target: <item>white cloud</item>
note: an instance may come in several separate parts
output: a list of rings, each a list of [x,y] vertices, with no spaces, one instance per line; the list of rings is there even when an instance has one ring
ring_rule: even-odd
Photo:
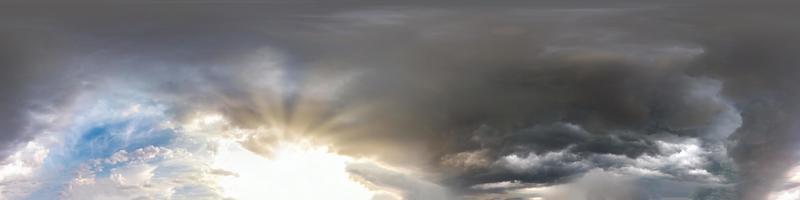
[[[692,138],[686,139],[682,138],[672,142],[662,141],[655,141],[661,154],[655,155],[651,155],[645,154],[631,161],[634,167],[666,173],[678,178],[711,182],[719,182],[723,180],[719,177],[716,177],[705,169],[709,162],[709,157],[713,153],[703,148],[700,140]]]
[[[579,156],[571,153],[564,150],[565,151],[549,152],[542,155],[531,153],[524,157],[513,154],[505,156],[494,163],[516,173],[521,173],[534,172],[538,169],[550,165],[559,165],[559,167],[567,167],[571,169],[583,169],[591,167],[590,163],[581,161]]]
[[[112,164],[110,165],[127,162],[144,161],[153,159],[157,157],[168,158],[173,156],[174,151],[168,148],[151,146],[146,147],[137,149],[131,152],[125,150],[121,150],[113,154],[108,158],[102,159],[102,162],[106,164]],[[101,162],[99,159],[97,162]]]
[[[114,182],[119,185],[126,186],[136,186],[141,185],[148,184],[153,176],[154,176],[153,172],[156,167],[146,164],[137,164],[133,165],[130,165],[123,167],[111,169],[110,173],[109,178]]]
[[[153,170],[157,167],[144,164],[138,164],[124,167],[112,170],[111,175],[107,177],[95,179],[94,181],[82,184],[71,184],[68,189],[62,194],[61,199],[99,200],[132,199],[168,199],[172,196],[177,185],[164,180],[154,180]]]
[[[0,163],[0,181],[17,176],[26,175],[31,173],[42,164],[49,151],[50,150],[34,141],[30,141],[16,152],[8,157]]]
[[[24,197],[35,189],[39,184],[35,177],[35,172],[40,168],[49,152],[49,149],[34,141],[32,141],[24,145],[14,153],[1,162],[0,163],[0,199],[14,199]]]
[[[516,181],[505,181],[499,182],[487,183],[475,185],[470,188],[475,189],[484,190],[497,189],[504,189],[522,187],[526,185],[524,184],[519,181],[515,180]]]
[[[800,187],[792,187],[794,188],[790,188],[777,191],[773,192],[768,195],[767,200],[796,200],[800,199]]]
[[[775,189],[768,195],[767,200],[796,200],[800,199],[800,166],[796,166],[788,171],[785,176],[782,184],[778,184],[779,188]]]
[[[84,167],[82,174],[75,178],[60,195],[61,199],[101,200],[110,199],[169,199],[173,197],[178,188],[188,186],[179,180],[189,180],[184,177],[176,176],[177,174],[156,174],[160,167],[158,163],[154,164],[138,163],[137,162],[109,169],[108,174],[102,177],[97,176],[98,171],[87,171]]]
[[[203,174],[201,169],[191,169],[176,172],[168,170],[172,162],[186,162],[182,159],[191,159],[192,155],[186,152],[173,150],[162,147],[149,146],[131,151],[120,150],[107,158],[100,158],[87,161],[76,171],[75,176],[61,193],[61,199],[133,199],[137,198],[154,199],[167,199],[174,196],[176,189],[202,183],[191,181],[192,175]],[[102,171],[106,175],[99,176]],[[176,154],[178,159],[173,159]]]
[[[672,138],[672,139],[655,140],[659,154],[644,154],[636,158],[631,158],[623,155],[609,154],[594,154],[583,157],[570,152],[568,148],[561,151],[549,152],[542,154],[529,153],[524,156],[513,154],[504,156],[494,162],[492,166],[505,168],[515,173],[535,173],[538,169],[546,167],[556,167],[576,171],[583,171],[597,168],[598,162],[611,165],[604,169],[621,173],[645,177],[666,177],[705,182],[721,182],[723,178],[712,174],[705,169],[713,152],[703,148],[700,140],[693,138]]]

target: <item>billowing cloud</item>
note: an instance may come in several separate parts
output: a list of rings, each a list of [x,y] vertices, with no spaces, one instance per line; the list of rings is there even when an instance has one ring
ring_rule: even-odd
[[[425,2],[327,2],[312,6],[306,3],[232,2],[222,5],[154,2],[91,5],[54,3],[21,4],[0,8],[0,90],[2,94],[0,148],[0,195],[6,199],[160,199],[233,198],[314,199],[317,195],[347,199],[587,199],[591,196],[612,199],[734,199],[751,200],[797,198],[793,176],[798,154],[796,71],[799,26],[787,21],[796,14],[781,3],[732,3],[728,5],[620,2],[610,5],[567,3],[491,3],[464,2],[459,5]]]

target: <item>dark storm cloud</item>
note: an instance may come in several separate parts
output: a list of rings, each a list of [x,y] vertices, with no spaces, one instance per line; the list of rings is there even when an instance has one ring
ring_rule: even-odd
[[[60,102],[65,100],[65,96],[69,96],[70,85],[66,83],[63,76],[73,75],[71,71],[58,69],[58,62],[67,58],[69,54],[62,51],[68,47],[69,42],[55,37],[55,33],[45,27],[28,26],[23,23],[10,20],[0,20],[0,61],[0,94],[0,110],[1,114],[0,125],[3,129],[0,133],[0,157],[8,156],[8,150],[28,141],[40,127],[26,119],[31,117],[32,112],[50,109],[48,105],[52,102]]]
[[[786,171],[797,163],[798,141],[798,128],[794,122],[798,117],[798,103],[797,76],[800,72],[797,67],[800,61],[792,52],[796,52],[800,43],[800,28],[796,24],[784,23],[782,19],[792,17],[792,13],[776,6],[755,6],[751,9],[737,8],[708,20],[723,20],[732,24],[712,25],[712,30],[704,39],[704,44],[713,50],[699,62],[704,66],[699,71],[717,76],[726,81],[725,93],[733,98],[742,111],[743,125],[732,138],[737,144],[732,153],[738,164],[743,178],[741,184],[743,199],[759,199],[779,185]],[[744,12],[751,11],[761,13],[756,17],[742,17],[736,11]]]
[[[0,60],[2,60],[3,69],[2,86],[2,91],[4,95],[1,108],[3,114],[6,118],[2,120],[2,126],[5,129],[2,135],[3,147],[7,147],[8,143],[12,143],[18,139],[21,129],[19,124],[23,123],[19,117],[23,111],[17,110],[23,100],[19,90],[19,85],[20,79],[14,77],[20,76],[17,71],[13,70],[18,68],[17,65],[21,65],[22,61],[18,59],[18,55],[14,55],[16,50],[16,49],[7,47],[11,45],[5,44],[6,48],[0,49]],[[7,155],[4,151],[3,156]]]
[[[321,38],[323,51],[321,60],[336,60],[348,66],[371,66],[361,83],[343,98],[351,102],[379,104],[357,126],[376,127],[356,132],[337,132],[346,136],[341,146],[344,152],[413,152],[421,147],[431,153],[422,157],[435,165],[451,161],[443,158],[472,158],[480,165],[489,165],[504,156],[512,154],[544,153],[566,150],[575,155],[547,161],[541,171],[516,172],[496,167],[471,169],[447,181],[465,188],[480,183],[519,180],[537,183],[552,183],[596,167],[617,167],[622,164],[616,161],[589,162],[577,167],[571,164],[603,154],[620,155],[634,159],[645,154],[659,155],[661,151],[654,146],[655,135],[666,134],[707,139],[711,143],[718,143],[731,132],[713,133],[720,125],[714,121],[735,111],[712,89],[716,83],[700,75],[695,76],[685,73],[690,61],[705,50],[690,42],[640,29],[639,25],[648,26],[649,22],[615,27],[618,20],[651,9],[619,9],[557,10],[518,10],[512,14],[487,14],[465,15],[459,12],[432,10],[417,11],[412,15],[398,10],[384,10],[343,15],[370,16],[369,20],[348,18],[333,30],[308,38]],[[408,161],[407,154],[395,155],[385,153],[386,159]],[[384,41],[398,41],[387,48]],[[471,161],[452,161],[462,166]],[[572,128],[552,124],[572,124]],[[480,152],[470,157],[468,152]]]
[[[225,4],[54,4],[16,5],[3,8],[2,28],[9,34],[0,34],[3,102],[0,108],[6,117],[0,123],[5,130],[1,139],[4,151],[36,133],[24,130],[29,104],[51,98],[53,88],[77,88],[83,80],[97,84],[109,79],[150,92],[156,101],[170,102],[178,116],[197,110],[220,111],[241,127],[286,126],[335,144],[336,149],[345,154],[379,156],[384,162],[439,173],[437,181],[456,191],[474,194],[473,185],[513,180],[546,185],[566,182],[594,168],[615,169],[644,166],[640,158],[666,158],[675,153],[666,147],[697,145],[708,153],[696,155],[712,164],[698,164],[716,177],[724,176],[728,154],[735,159],[740,172],[741,199],[762,199],[796,159],[798,140],[793,120],[798,118],[797,75],[798,26],[791,23],[791,9],[779,9],[782,4],[730,4],[726,7],[702,4],[648,4],[580,5],[575,3],[499,4],[468,3],[458,6],[418,3],[398,4],[349,2],[338,4],[281,3]],[[708,181],[685,172],[694,168],[658,163],[653,169],[679,181]],[[510,156],[541,161],[536,165],[517,169],[507,163]],[[250,140],[250,150],[268,152],[269,137]],[[319,95],[316,88],[347,82],[333,94]],[[275,61],[277,66],[259,66],[267,61]],[[45,105],[60,103],[51,99]],[[377,181],[386,179],[374,174]]]

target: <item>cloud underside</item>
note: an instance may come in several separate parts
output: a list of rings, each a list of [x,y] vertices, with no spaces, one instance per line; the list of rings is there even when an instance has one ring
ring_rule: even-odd
[[[794,14],[776,5],[758,5],[771,11],[720,8],[699,4],[694,7],[659,5],[611,7],[564,5],[426,7],[367,6],[354,8],[334,7],[327,12],[296,5],[284,5],[284,11],[266,12],[250,7],[212,8],[184,5],[171,9],[146,6],[132,8],[108,7],[115,12],[85,11],[79,6],[69,6],[35,17],[27,13],[42,13],[45,6],[25,6],[3,13],[0,29],[0,66],[1,91],[5,94],[0,110],[11,115],[0,122],[9,132],[0,137],[1,152],[6,158],[0,169],[0,192],[9,197],[21,197],[47,187],[63,189],[59,197],[132,198],[140,194],[152,194],[142,198],[192,198],[183,194],[221,198],[226,197],[216,180],[243,174],[213,167],[181,170],[208,164],[216,137],[234,141],[244,149],[267,158],[279,151],[282,142],[307,140],[330,147],[332,153],[353,158],[370,158],[376,162],[349,162],[338,171],[372,192],[372,199],[464,199],[503,198],[584,199],[595,195],[613,199],[772,199],[797,193],[789,174],[797,164],[796,97],[798,26],[782,20]],[[72,175],[60,183],[42,182],[56,175],[52,161],[70,159]],[[145,12],[141,20],[124,17]],[[110,188],[93,188],[85,185],[105,185]]]

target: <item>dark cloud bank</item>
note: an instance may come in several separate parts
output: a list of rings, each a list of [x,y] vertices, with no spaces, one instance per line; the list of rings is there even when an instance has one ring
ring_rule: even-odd
[[[190,109],[222,111],[242,127],[283,125],[334,144],[344,154],[377,156],[386,163],[431,172],[429,179],[464,198],[507,193],[517,188],[563,184],[597,169],[640,176],[632,199],[655,199],[668,196],[684,196],[699,199],[763,199],[780,185],[786,171],[798,163],[798,92],[800,25],[794,22],[796,2],[751,3],[637,3],[611,2],[607,5],[571,3],[385,3],[368,2],[312,3],[247,2],[231,3],[150,2],[30,4],[5,3],[0,10],[0,52],[3,132],[0,136],[3,152],[36,135],[36,126],[27,122],[29,112],[65,103],[73,91],[93,89],[92,84],[110,80],[148,91],[156,101],[170,102],[178,116]],[[250,62],[275,54],[280,58],[279,91],[257,84],[273,76]],[[250,145],[257,152],[270,139],[257,137]],[[341,84],[334,94],[320,95],[318,89]],[[486,183],[515,183],[502,187],[488,187]]]

